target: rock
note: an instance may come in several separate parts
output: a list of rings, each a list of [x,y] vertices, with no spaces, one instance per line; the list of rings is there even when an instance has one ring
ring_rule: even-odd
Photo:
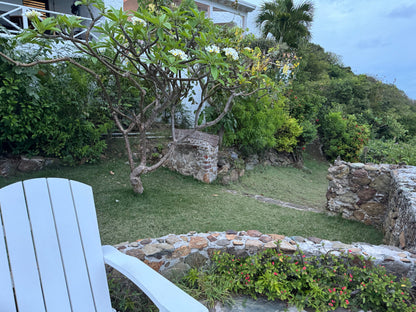
[[[183,241],[188,242],[189,240],[187,236],[180,236],[180,237]]]
[[[357,192],[358,198],[359,198],[361,202],[366,202],[372,199],[373,199],[377,192],[375,189],[369,187],[365,187],[367,188],[361,189],[361,190]]]
[[[369,215],[374,217],[381,216],[382,216],[384,212],[386,209],[385,205],[375,202],[368,202],[363,204],[362,203],[359,207]]]
[[[405,263],[411,263],[411,260],[407,258],[400,258],[400,262],[401,261]]]
[[[18,161],[14,159],[0,159],[0,176],[7,177],[14,174],[16,170],[18,165]]]
[[[236,235],[239,233],[236,231],[232,230],[228,230],[227,229],[226,234],[231,235]]]
[[[404,249],[406,246],[406,242],[405,233],[406,232],[402,231],[399,236],[399,244],[400,248]]]
[[[246,249],[248,249],[252,251],[255,250],[259,250],[263,245],[263,243],[257,240],[249,240],[251,239],[247,240],[245,245]]]
[[[141,243],[139,244],[145,245],[150,243],[153,241],[149,238],[145,239],[138,241]]]
[[[269,249],[274,249],[278,247],[278,245],[273,241],[269,241],[271,242],[267,242],[264,246],[264,248]]]
[[[192,268],[199,268],[203,266],[207,261],[208,259],[199,253],[197,252],[195,252],[190,254],[186,257],[184,262],[190,266]]]
[[[248,236],[255,237],[259,237],[263,234],[260,231],[256,230],[248,230],[247,233]]]
[[[308,237],[308,241],[309,240],[316,244],[320,244],[322,241],[322,239],[315,237]]]
[[[158,245],[156,244],[148,244],[150,245],[145,245],[142,249],[143,253],[147,256],[152,256],[157,254],[161,252],[163,250],[155,245]]]
[[[365,216],[365,213],[361,212],[363,211],[358,210],[356,211],[354,211],[353,215],[356,220],[360,221],[364,220]]]
[[[176,243],[183,241],[178,237],[175,235],[169,235],[166,239],[166,243],[173,245]]]
[[[267,234],[275,241],[284,240],[286,236],[282,235],[274,234]]]
[[[208,240],[202,237],[194,236],[190,239],[189,247],[192,249],[202,249],[208,246]]]
[[[27,158],[23,156],[21,156],[21,160],[17,168],[20,171],[26,173],[35,171],[39,170],[43,168],[44,159],[40,157]]]
[[[138,242],[133,242],[128,245],[131,247],[138,247],[139,243],[138,245]]]
[[[297,249],[297,247],[284,240],[282,241],[281,241],[279,245],[279,249],[283,252],[288,253],[294,253]]]
[[[179,258],[184,257],[190,254],[191,250],[188,246],[182,246],[173,251],[172,256],[172,258]]]
[[[273,240],[272,237],[271,237],[267,235],[262,235],[259,240],[264,243],[267,243],[272,241]]]
[[[221,246],[227,246],[231,243],[230,240],[226,239],[219,239],[221,240],[217,240],[215,243],[216,245]]]
[[[231,240],[235,239],[236,235],[237,234],[226,234],[226,238],[227,240]]]
[[[124,247],[130,243],[127,241],[126,242],[122,242],[113,246],[118,249],[121,247]]]
[[[139,260],[144,261],[145,257],[145,256],[144,252],[140,249],[129,249],[131,250],[127,250],[126,253],[127,255],[132,256],[139,259]]]
[[[207,236],[207,239],[211,242],[213,242],[217,240],[217,238],[212,235],[208,235],[210,236]]]
[[[179,262],[168,268],[164,270],[160,273],[170,280],[179,280],[185,276],[190,269],[191,267],[187,264],[183,262]]]
[[[161,266],[166,262],[162,261],[155,262],[147,260],[144,260],[144,263],[148,265],[150,267],[157,272],[159,272],[159,271],[161,267]]]
[[[232,241],[233,245],[238,246],[243,246],[244,244],[244,242],[240,240],[236,240]]]
[[[292,236],[294,237],[290,237],[296,242],[302,243],[306,241],[305,238],[304,238],[300,236]]]

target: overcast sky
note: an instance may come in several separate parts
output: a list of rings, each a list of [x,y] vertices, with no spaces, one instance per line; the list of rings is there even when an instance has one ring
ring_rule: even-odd
[[[332,52],[340,56],[344,65],[351,67],[355,74],[367,74],[387,83],[393,83],[411,98],[416,100],[416,0],[311,0],[315,7],[314,20],[312,26],[312,42],[319,44],[328,52]],[[259,0],[248,1],[259,6],[265,1]],[[295,4],[303,1],[295,0]]]

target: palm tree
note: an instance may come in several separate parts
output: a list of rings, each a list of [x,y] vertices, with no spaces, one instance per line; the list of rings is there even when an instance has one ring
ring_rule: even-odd
[[[263,37],[267,37],[269,33],[281,44],[284,42],[290,47],[296,48],[302,39],[310,39],[311,34],[309,30],[313,17],[313,5],[310,1],[305,1],[296,6],[294,5],[293,0],[274,0],[274,2],[267,2],[262,5],[260,14],[258,16],[256,22],[262,31]]]

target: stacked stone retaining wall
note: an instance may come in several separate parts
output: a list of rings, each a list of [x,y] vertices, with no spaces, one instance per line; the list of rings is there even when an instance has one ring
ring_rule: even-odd
[[[362,222],[366,224],[375,226],[383,230],[385,243],[415,252],[416,250],[416,167],[410,166],[388,165],[379,165],[356,163],[349,163],[342,161],[337,161],[328,170],[329,185],[327,195],[327,208],[331,213],[340,214],[345,218]]]
[[[217,175],[218,149],[218,136],[191,130],[176,130],[175,134],[178,140],[181,139],[181,143],[178,143],[171,157],[167,162],[166,166],[184,175],[192,176],[196,179],[207,183],[211,183],[216,179]]]
[[[201,233],[192,232],[180,235],[171,234],[155,239],[143,239],[131,243],[127,242],[116,245],[118,249],[127,254],[138,258],[146,263],[152,268],[170,278],[183,275],[192,267],[200,267],[209,262],[212,254],[216,251],[224,251],[241,257],[254,254],[264,249],[279,248],[282,253],[293,254],[298,248],[307,256],[319,255],[329,253],[340,255],[344,253],[351,253],[373,258],[375,264],[385,266],[388,271],[399,276],[405,276],[409,278],[415,283],[416,273],[416,255],[408,251],[404,251],[396,247],[382,245],[378,246],[361,243],[344,244],[340,242],[323,240],[315,237],[304,238],[299,236],[290,237],[274,234],[264,234],[256,230],[236,231]]]

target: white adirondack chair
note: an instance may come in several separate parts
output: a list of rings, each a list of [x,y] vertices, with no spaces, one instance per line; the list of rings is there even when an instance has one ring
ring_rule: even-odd
[[[91,187],[85,184],[65,179],[53,178],[41,178],[15,183],[0,189],[0,312],[35,312],[39,311],[58,312],[73,311],[90,312],[94,311],[101,312],[112,311],[104,264],[107,263],[125,275],[143,290],[161,311],[195,312],[200,311],[209,311],[204,306],[138,259],[126,255],[111,246],[101,246],[92,191]]]

